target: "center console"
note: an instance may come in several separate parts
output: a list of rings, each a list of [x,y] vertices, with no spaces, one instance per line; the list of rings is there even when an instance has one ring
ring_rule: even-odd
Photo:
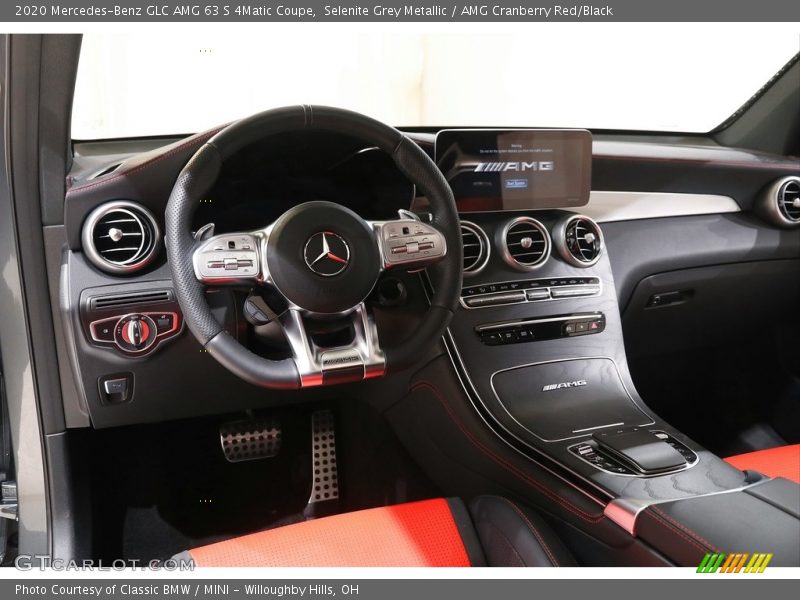
[[[783,531],[773,539],[775,543],[800,531],[798,517],[787,517],[798,503],[782,488],[782,501],[766,500],[758,489],[770,482],[735,469],[660,419],[639,397],[628,370],[615,284],[599,224],[577,213],[575,195],[564,196],[560,205],[551,193],[544,201],[534,193],[527,196],[528,210],[520,210],[519,188],[546,189],[540,178],[551,173],[536,172],[528,183],[522,182],[520,166],[533,161],[509,158],[516,143],[519,151],[534,152],[536,144],[517,133],[510,138],[486,136],[464,156],[480,155],[488,139],[497,139],[485,152],[501,166],[469,165],[452,156],[470,144],[463,135],[446,135],[447,155],[437,154],[444,173],[458,179],[454,187],[461,212],[465,277],[459,306],[445,339],[450,357],[466,396],[493,433],[509,447],[563,475],[565,480],[604,503],[604,516],[634,536],[651,537],[677,561],[693,560],[702,543],[681,529],[702,520],[692,504],[708,511],[709,502],[697,500],[725,495],[725,502],[761,511],[763,519],[783,523]],[[731,543],[752,540],[745,529],[728,528],[705,532],[708,539]],[[782,560],[791,565],[800,561],[795,545],[785,545]],[[690,559],[675,550],[668,545],[688,544]],[[573,163],[579,181],[584,178],[580,160]],[[494,175],[485,182],[481,174],[489,169]],[[561,164],[555,147],[554,170]]]

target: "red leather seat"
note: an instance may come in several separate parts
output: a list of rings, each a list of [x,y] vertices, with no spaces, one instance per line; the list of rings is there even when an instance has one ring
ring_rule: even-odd
[[[198,566],[251,567],[336,566],[435,566],[444,567],[493,566],[573,566],[575,561],[540,516],[504,498],[485,496],[474,500],[468,508],[459,500],[436,499],[365,510],[313,520],[252,534],[197,548],[182,553],[174,558],[190,559]]]
[[[724,459],[730,464],[741,470],[752,470],[760,472],[771,477],[782,477],[800,484],[800,444],[796,444],[762,450],[734,456]]]

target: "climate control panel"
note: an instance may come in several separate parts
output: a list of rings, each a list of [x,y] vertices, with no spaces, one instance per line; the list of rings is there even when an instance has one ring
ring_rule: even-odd
[[[601,293],[601,286],[600,279],[596,277],[566,277],[560,278],[533,279],[483,284],[462,288],[461,295],[461,303],[466,308],[478,308],[528,302],[535,302],[582,297],[596,296]]]

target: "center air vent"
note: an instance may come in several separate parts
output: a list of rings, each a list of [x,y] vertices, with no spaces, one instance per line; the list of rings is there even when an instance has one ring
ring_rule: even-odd
[[[154,259],[160,246],[161,233],[157,222],[151,212],[139,204],[126,201],[116,201],[101,205],[90,214],[85,223],[82,233],[82,242],[84,251],[88,259],[101,270],[111,273],[120,274],[133,273],[143,268]]]
[[[794,176],[787,176],[775,181],[766,188],[756,203],[755,208],[759,215],[766,220],[780,227],[787,227],[800,226],[800,177]]]
[[[488,239],[484,231],[474,223],[467,221],[461,221],[461,232],[463,247],[463,271],[465,275],[475,274],[484,268],[489,258],[490,248]]]
[[[502,231],[501,245],[506,262],[517,269],[528,270],[537,268],[544,264],[549,257],[551,248],[549,235],[546,228],[537,220],[527,217],[521,217],[511,220]]]
[[[601,255],[603,246],[602,233],[597,223],[585,216],[573,215],[560,222],[556,228],[554,235],[556,245],[562,258],[571,265],[578,267],[588,267],[596,264]]]

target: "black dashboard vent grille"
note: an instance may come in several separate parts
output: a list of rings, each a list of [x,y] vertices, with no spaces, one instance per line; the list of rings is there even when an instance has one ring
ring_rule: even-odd
[[[99,309],[138,304],[155,304],[168,302],[172,300],[172,294],[170,290],[156,290],[152,291],[124,294],[103,296],[92,298],[90,302],[92,309]]]
[[[800,223],[800,179],[792,179],[783,184],[778,191],[778,207],[782,215],[788,220],[796,223]]]
[[[527,270],[536,268],[545,263],[550,254],[550,238],[546,228],[537,220],[527,217],[520,217],[510,222],[504,230],[503,239],[504,253],[508,263],[513,266]]]
[[[570,218],[564,228],[564,244],[566,249],[568,262],[576,266],[587,267],[595,264],[601,255],[602,249],[602,236],[599,226],[592,220],[586,217],[576,216]]]
[[[465,221],[461,221],[461,231],[463,247],[463,270],[465,274],[474,274],[481,270],[487,262],[489,257],[490,248],[487,236],[483,230],[473,223]]]
[[[160,243],[160,229],[153,215],[146,208],[131,202],[117,201],[102,205],[92,212],[85,223],[82,238],[84,251],[91,262],[103,271],[122,274],[135,272],[147,265],[156,256]]]

